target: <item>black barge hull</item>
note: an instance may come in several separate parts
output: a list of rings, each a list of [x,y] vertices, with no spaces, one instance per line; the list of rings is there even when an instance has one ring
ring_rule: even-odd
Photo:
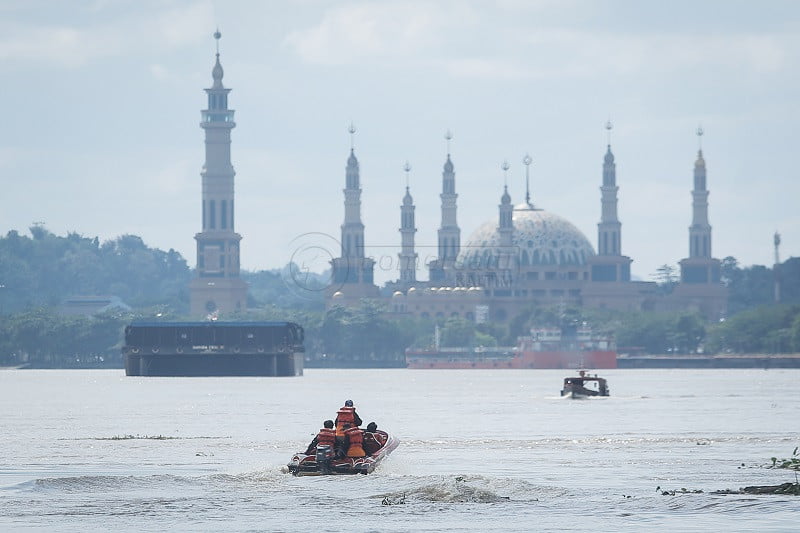
[[[135,322],[125,328],[125,344],[122,349],[127,376],[299,376],[303,374],[303,329],[299,325],[288,322],[183,322],[179,323]]]
[[[185,376],[189,377],[214,376],[300,376],[303,372],[303,354],[233,354],[216,353],[212,354],[128,354],[125,359],[126,376]]]

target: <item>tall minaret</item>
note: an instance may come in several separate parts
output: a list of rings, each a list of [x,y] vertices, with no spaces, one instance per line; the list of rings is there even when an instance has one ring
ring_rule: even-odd
[[[454,167],[450,155],[450,142],[454,135],[448,130],[445,135],[447,146],[447,155],[442,174],[441,213],[441,225],[438,231],[438,259],[430,264],[430,281],[442,281],[445,277],[445,271],[450,269],[454,264],[460,251],[460,229],[457,222],[457,201],[458,195],[455,191],[455,176]]]
[[[410,196],[409,180],[408,176],[411,169],[410,165],[407,161],[403,169],[406,173],[406,191],[401,208],[401,224],[400,228],[401,238],[401,253],[399,254],[400,264],[400,281],[408,286],[416,282],[417,255],[414,245],[415,234],[417,230],[415,224],[415,208],[411,194]]]
[[[618,201],[617,197],[618,189],[616,182],[616,166],[610,146],[610,133],[613,126],[609,120],[605,126],[608,132],[608,138],[607,151],[604,158],[601,192],[601,220],[598,226],[598,255],[621,256],[621,224],[618,219],[617,210]]]
[[[712,257],[711,236],[711,228],[708,218],[708,199],[709,193],[706,182],[706,166],[702,150],[702,137],[704,133],[703,127],[698,127],[696,133],[698,140],[698,154],[694,167],[694,178],[692,194],[692,223],[689,229],[689,257],[681,261],[681,282],[686,283],[720,283],[720,262]]]
[[[228,90],[222,85],[223,69],[220,63],[219,44],[221,33],[217,30],[214,34],[217,44],[216,62],[212,70],[213,86],[205,90],[208,96],[208,107],[201,112],[201,127],[205,132],[205,163],[201,171],[202,185],[202,231],[195,235],[197,246],[197,277],[190,283],[190,313],[195,316],[209,316],[246,310],[247,294],[247,284],[240,279],[239,244],[242,237],[234,231],[234,169],[231,163],[231,131],[235,126],[234,111],[228,108]]]
[[[358,303],[363,297],[376,297],[379,289],[373,284],[374,268],[374,260],[365,256],[364,225],[361,220],[361,194],[359,164],[354,152],[354,141],[355,127],[351,124],[348,130],[351,137],[351,146],[346,168],[346,185],[343,191],[345,212],[344,221],[341,227],[341,256],[332,260],[332,282],[327,295],[338,300],[333,303],[349,305]]]
[[[359,170],[359,164],[354,152],[353,136],[356,128],[351,124],[349,131],[351,135],[351,148],[346,167],[346,186],[344,190],[344,201],[345,213],[344,222],[341,228],[341,257],[354,258],[364,258],[364,226],[361,220],[361,194]]]
[[[507,172],[510,167],[507,161],[504,161],[501,168],[503,169],[505,182],[503,195],[501,197],[501,202],[498,207],[499,209],[499,220],[498,231],[500,235],[500,246],[504,248],[511,248],[513,241],[513,234],[514,230],[513,221],[513,211],[514,207],[511,203],[511,198],[507,189]]]
[[[694,168],[694,187],[692,193],[692,210],[693,214],[692,223],[689,229],[690,243],[690,258],[711,258],[711,227],[708,220],[708,197],[709,193],[706,187],[706,167],[703,155],[701,142],[704,131],[701,127],[696,130],[699,145],[697,158]]]
[[[518,250],[514,249],[513,244],[514,228],[513,221],[514,207],[507,189],[507,172],[510,167],[507,161],[503,161],[502,167],[504,174],[504,190],[499,207],[498,232],[500,236],[500,240],[496,264],[492,265],[496,271],[496,283],[502,286],[506,286],[511,282],[512,270],[517,263],[517,256]]]
[[[630,282],[630,267],[632,260],[628,257],[622,255],[621,246],[621,224],[618,218],[618,202],[617,195],[619,188],[616,183],[616,168],[615,159],[610,147],[612,123],[609,119],[604,126],[607,132],[607,150],[605,155],[602,169],[601,200],[601,218],[598,224],[598,255],[589,260],[591,271],[591,281],[596,282]]]

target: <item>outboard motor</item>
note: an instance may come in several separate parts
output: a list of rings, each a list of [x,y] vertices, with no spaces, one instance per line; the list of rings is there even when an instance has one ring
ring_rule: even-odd
[[[316,463],[319,470],[321,474],[330,474],[331,470],[331,447],[328,445],[318,445],[316,449]]]

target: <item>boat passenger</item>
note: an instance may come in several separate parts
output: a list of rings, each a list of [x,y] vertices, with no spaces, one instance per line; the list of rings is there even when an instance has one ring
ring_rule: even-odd
[[[335,434],[334,457],[338,459],[341,458],[346,457],[349,446],[349,437],[347,433],[348,430],[354,426],[346,422],[343,426],[343,434],[340,436],[337,431]]]
[[[345,436],[348,445],[347,450],[347,457],[355,458],[367,456],[363,447],[363,431],[359,427],[351,426],[345,430]]]
[[[349,424],[353,426],[359,426],[362,424],[362,420],[356,412],[352,400],[346,400],[344,406],[337,411],[337,416],[335,421],[336,429],[336,436],[344,436],[344,424]]]
[[[363,436],[363,449],[367,455],[372,455],[378,451],[383,445],[383,435],[377,433],[377,424],[374,422],[369,422]]]
[[[323,426],[324,426],[310,443],[306,451],[306,455],[311,455],[315,453],[317,445],[325,445],[330,446],[331,451],[333,451],[335,444],[335,437],[334,422],[331,420],[325,420]]]

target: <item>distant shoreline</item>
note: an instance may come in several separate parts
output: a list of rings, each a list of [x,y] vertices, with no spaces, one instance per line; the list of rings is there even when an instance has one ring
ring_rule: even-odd
[[[793,354],[734,354],[712,355],[617,355],[617,369],[702,369],[795,368],[800,368],[800,353]],[[309,369],[357,369],[406,368],[400,361],[371,362],[363,361],[343,361],[333,362],[307,361],[305,367]],[[83,365],[60,366],[23,363],[18,365],[0,366],[0,370],[59,369],[123,369],[123,366],[112,363],[90,363]]]

